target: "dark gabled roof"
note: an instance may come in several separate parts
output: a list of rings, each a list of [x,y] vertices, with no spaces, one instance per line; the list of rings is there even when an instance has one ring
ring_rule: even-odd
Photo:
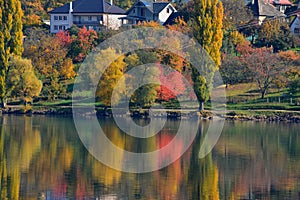
[[[254,16],[258,16],[275,17],[286,17],[286,15],[279,11],[272,5],[268,3],[264,0],[255,0],[254,4],[251,5],[251,8],[253,11]]]
[[[119,14],[124,14],[125,12],[124,10],[116,6],[112,5],[111,5],[103,0],[77,0],[72,2],[73,12],[74,13],[100,13]],[[70,3],[68,3],[66,4],[51,11],[50,10],[50,14],[61,13],[68,13],[70,8]]]
[[[114,5],[112,5],[109,3],[105,2],[105,13],[112,14],[125,14],[126,12],[126,11],[119,7]]]
[[[50,14],[61,13],[68,13],[69,12],[70,4],[71,3],[68,3],[64,5],[53,10],[49,12]]]
[[[158,13],[162,11],[165,7],[169,5],[169,3],[167,2],[154,2],[153,5],[153,11],[154,13]]]
[[[186,23],[189,19],[189,15],[187,13],[181,12],[173,12],[166,21],[163,25],[165,26],[169,25],[173,25],[176,24],[176,19],[180,18],[178,17],[182,18],[183,18],[183,19]]]
[[[146,7],[149,11],[155,14],[156,14],[162,11],[165,7],[169,5],[169,3],[167,2],[150,2],[142,0],[137,1],[129,10],[128,9],[126,13],[128,14],[134,7],[142,6]]]

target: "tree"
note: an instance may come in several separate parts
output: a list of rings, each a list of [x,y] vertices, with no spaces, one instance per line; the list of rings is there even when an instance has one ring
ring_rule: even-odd
[[[260,47],[264,46],[269,47],[273,47],[274,52],[276,52],[289,49],[292,45],[292,34],[291,32],[288,24],[279,20],[269,20],[265,22],[264,22],[259,30],[258,35],[258,39],[256,45],[256,46]]]
[[[192,75],[194,83],[194,89],[198,99],[200,103],[200,110],[204,109],[204,104],[209,98],[209,93],[211,86],[212,82],[213,74],[219,67],[221,63],[221,58],[220,49],[222,45],[223,32],[222,31],[223,9],[222,3],[217,0],[194,0],[195,11],[195,15],[193,19],[193,28],[194,36],[200,44],[204,50],[208,51],[207,52],[215,63],[215,65],[206,64],[206,66],[201,66],[204,68],[208,68],[213,73],[204,75],[205,74],[199,74],[198,70],[194,69],[193,68]]]
[[[51,36],[46,34],[42,32],[37,31],[28,36],[26,41],[24,44],[25,49],[24,54],[25,57],[31,59],[38,76],[43,82],[44,86],[43,89],[42,94],[53,100],[60,94],[65,92],[66,88],[62,81],[63,80],[75,77],[74,66],[70,58],[67,57],[67,48],[62,45],[62,41],[56,36]]]
[[[8,61],[11,54],[18,55],[22,55],[23,50],[22,43],[23,39],[22,26],[22,17],[23,13],[21,8],[21,4],[19,0],[0,0],[0,25],[1,23],[0,30],[0,98],[3,108],[5,105],[5,99],[7,94],[6,89],[7,76],[8,66]]]
[[[184,94],[186,89],[181,75],[178,71],[170,72],[169,73],[165,71],[163,67],[159,65],[160,73],[159,79],[161,83],[161,85],[157,91],[158,95],[158,99],[165,101],[167,101],[171,100],[175,98],[179,95]],[[174,90],[172,91],[169,89],[167,88],[171,88]]]
[[[264,47],[260,48],[253,48],[245,43],[244,45],[240,45],[236,48],[241,54],[240,61],[249,69],[253,76],[253,79],[257,82],[259,90],[261,94],[261,98],[263,99],[271,85],[283,71],[284,66],[281,62],[278,55],[274,53],[272,48],[268,48]]]
[[[291,69],[285,74],[288,76],[289,84],[288,83],[289,92],[292,94],[297,94],[295,93],[300,92],[300,69],[293,69],[295,68]]]
[[[10,93],[10,96],[14,96],[21,97],[25,104],[28,102],[31,102],[33,97],[39,95],[41,91],[42,87],[42,82],[35,76],[33,67],[30,60],[26,59],[23,59],[19,57],[12,57],[10,60],[9,65],[7,89]]]
[[[247,24],[249,21],[253,19],[253,15],[251,9],[247,6],[245,6],[245,1],[241,0],[222,0],[222,1],[224,8],[224,18],[223,23],[226,24],[226,28],[228,25],[237,28],[240,26]]]
[[[239,57],[230,55],[224,55],[222,61],[222,63],[220,69],[220,73],[224,82],[226,85],[227,88],[229,84],[233,84],[240,83],[247,81],[251,81],[248,79],[251,78],[251,74],[248,69],[240,60]]]
[[[131,97],[131,103],[138,106],[140,108],[152,105],[154,103],[157,96],[157,88],[158,86],[154,84],[147,84],[137,89]],[[145,64],[153,63],[157,63],[158,61],[158,57],[155,51],[147,50],[139,50],[141,51],[136,51],[136,53],[129,55],[124,61],[128,64],[127,71],[132,69],[137,66]],[[156,76],[159,72],[159,70],[155,67],[144,66],[139,68],[134,71],[135,75],[134,77],[130,77],[128,76],[126,77],[127,85],[135,85],[141,83],[144,81],[152,80],[156,78]],[[128,84],[128,82],[130,82],[133,84]],[[131,90],[131,88],[128,89]]]
[[[98,37],[96,31],[92,30],[86,30],[88,29],[84,26],[85,27],[81,28],[76,36],[72,36],[72,41],[68,52],[68,56],[72,58],[74,62],[82,62],[90,51],[96,46]]]
[[[125,71],[126,63],[122,60],[124,60],[124,56],[122,56],[118,58],[117,57],[117,54],[115,50],[111,48],[107,48],[109,49],[103,50],[101,52],[102,57],[98,59],[104,59],[109,57],[116,58],[117,58],[113,63],[111,63],[109,67],[104,71],[101,77],[97,88],[96,95],[98,100],[106,107],[111,106],[111,104],[117,104],[121,98],[121,92],[122,90],[117,91],[117,96],[114,96],[114,98],[110,98],[112,97],[112,93],[114,90],[118,82],[123,75],[124,69]],[[100,69],[98,70],[102,71],[104,70]]]

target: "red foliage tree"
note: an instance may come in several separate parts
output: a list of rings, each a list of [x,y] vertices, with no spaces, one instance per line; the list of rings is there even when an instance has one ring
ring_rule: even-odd
[[[247,44],[237,45],[237,50],[241,55],[240,59],[243,64],[249,69],[253,77],[253,79],[257,82],[259,90],[261,94],[261,98],[264,99],[267,92],[270,87],[278,77],[281,74],[283,74],[284,66],[284,62],[279,59],[279,55],[274,53],[272,48],[265,48],[267,47],[259,48],[254,48]]]
[[[90,51],[97,45],[97,41],[98,37],[97,32],[93,30],[88,30],[86,29],[88,28],[85,27],[81,28],[76,36],[72,36],[71,38],[71,42],[68,54],[75,62],[82,62]]]
[[[62,46],[67,47],[70,45],[71,41],[71,37],[69,33],[69,31],[59,31],[56,35],[59,41]]]
[[[181,95],[185,93],[186,88],[182,78],[182,74],[177,71],[173,71],[167,74],[164,69],[161,65],[159,65],[160,73],[159,80],[160,78],[161,85],[158,90],[157,92],[158,94],[158,99],[165,101],[176,98],[179,95]]]

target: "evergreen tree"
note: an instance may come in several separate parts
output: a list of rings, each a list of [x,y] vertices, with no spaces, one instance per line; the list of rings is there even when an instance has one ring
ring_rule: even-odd
[[[6,90],[6,84],[7,80],[6,80],[8,69],[8,61],[11,54],[15,54],[16,55],[21,56],[23,51],[22,42],[22,36],[23,38],[22,29],[22,18],[23,12],[22,14],[21,4],[19,0],[0,0],[0,25],[1,23],[0,30],[0,99],[2,103],[2,107],[5,106]]]
[[[213,75],[215,71],[219,68],[221,62],[221,58],[220,49],[222,45],[223,31],[222,33],[223,10],[222,3],[217,0],[194,0],[195,14],[193,18],[193,28],[194,36],[202,47],[205,49],[215,63],[215,65],[207,64],[203,64],[206,66],[201,66],[203,70],[201,71],[204,72],[209,71],[209,74],[200,74],[195,68],[192,73],[194,84],[194,89],[198,99],[200,102],[200,110],[204,109],[203,108],[203,104],[209,99],[209,92],[212,82]],[[210,80],[205,80],[209,77]]]

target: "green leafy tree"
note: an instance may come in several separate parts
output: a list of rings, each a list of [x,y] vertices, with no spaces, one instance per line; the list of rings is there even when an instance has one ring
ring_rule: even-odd
[[[200,74],[197,70],[193,69],[192,75],[194,83],[194,89],[198,99],[200,103],[200,110],[204,110],[204,104],[209,98],[209,93],[212,83],[213,74],[217,70],[221,63],[221,58],[220,49],[222,45],[223,32],[222,31],[223,11],[223,7],[222,3],[217,0],[194,0],[195,11],[195,15],[193,19],[193,28],[194,36],[200,44],[207,52],[215,63],[215,65],[207,64],[201,68],[205,69],[206,68],[210,70],[201,70],[204,71],[210,71],[210,74]]]
[[[290,93],[293,94],[297,94],[295,93],[300,92],[300,69],[292,68],[294,69],[290,69],[286,74],[288,77],[289,81],[288,88]]]
[[[15,96],[19,97],[23,100],[25,104],[28,102],[32,101],[32,98],[39,95],[41,91],[42,87],[42,83],[35,75],[33,67],[30,60],[26,59],[22,59],[21,57],[12,57],[9,63],[8,80],[9,80],[7,84],[7,91],[11,92],[10,93],[10,96]]]
[[[154,103],[157,96],[157,88],[158,86],[154,84],[146,84],[148,85],[144,85],[136,90],[131,98],[131,103],[132,103],[140,108],[152,105]],[[155,52],[153,51],[137,51],[137,52],[133,54],[128,56],[125,60],[125,61],[128,65],[127,70],[129,70],[137,66],[145,64],[156,63],[158,62],[158,58]],[[137,83],[141,83],[145,81],[153,80],[159,72],[159,69],[155,67],[145,66],[144,66],[135,70],[136,77],[128,77],[127,76],[126,81],[130,81],[134,83],[132,84],[128,84],[127,82],[127,85],[132,85]]]
[[[21,4],[19,0],[0,0],[0,25],[1,23],[0,30],[0,99],[3,107],[5,106],[7,93],[6,91],[6,87],[8,67],[8,61],[11,54],[17,55],[21,56],[23,51],[22,42],[23,37],[22,28],[22,17],[23,13],[21,8]]]

